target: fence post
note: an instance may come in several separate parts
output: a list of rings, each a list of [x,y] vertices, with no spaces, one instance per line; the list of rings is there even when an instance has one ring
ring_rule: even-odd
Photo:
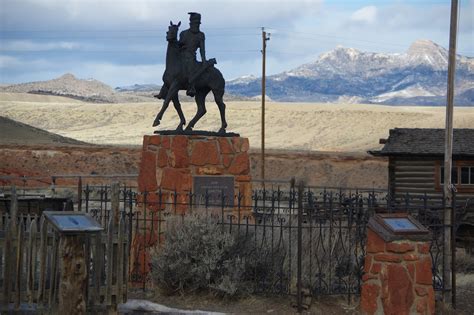
[[[113,218],[113,223],[114,227],[117,227],[119,222],[119,218],[120,198],[120,186],[118,182],[114,182],[111,186],[111,215]]]
[[[297,249],[298,253],[297,258],[297,310],[299,314],[303,311],[302,302],[302,226],[303,204],[304,182],[300,180],[298,187],[298,210],[297,229],[298,233],[297,238]]]
[[[83,177],[79,176],[78,183],[78,211],[81,212],[82,210],[82,178]]]
[[[18,200],[17,196],[16,187],[12,185],[11,190],[11,197],[10,212],[10,216],[11,224],[10,226],[12,235],[16,236],[18,232],[17,226],[18,227]]]
[[[22,275],[23,247],[23,239],[24,227],[23,220],[20,220],[20,222],[17,236],[16,257],[16,271],[15,288],[16,292],[15,293],[15,310],[19,310],[21,302],[21,281]]]

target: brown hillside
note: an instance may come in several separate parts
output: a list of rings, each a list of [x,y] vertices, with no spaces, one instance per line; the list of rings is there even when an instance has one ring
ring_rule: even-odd
[[[65,137],[22,123],[13,120],[2,116],[0,116],[0,145],[29,145],[33,144],[38,145],[58,145],[62,144],[71,145],[86,145],[87,143],[70,138]]]

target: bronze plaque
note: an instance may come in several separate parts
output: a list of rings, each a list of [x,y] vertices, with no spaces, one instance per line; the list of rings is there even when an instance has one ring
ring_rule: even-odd
[[[221,176],[211,175],[207,176],[203,175],[204,176],[193,176],[193,191],[195,198],[197,204],[203,205],[207,205],[210,207],[222,207],[224,196],[224,203],[225,207],[233,207],[234,201],[234,176]]]

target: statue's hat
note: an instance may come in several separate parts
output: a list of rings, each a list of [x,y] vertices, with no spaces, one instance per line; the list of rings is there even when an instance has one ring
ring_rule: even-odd
[[[199,13],[193,12],[188,12],[188,13],[190,16],[190,23],[197,22],[197,23],[201,23],[201,15]]]

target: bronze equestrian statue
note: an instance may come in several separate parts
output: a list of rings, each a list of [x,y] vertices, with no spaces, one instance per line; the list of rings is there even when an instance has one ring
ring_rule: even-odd
[[[154,120],[153,126],[158,126],[168,106],[170,101],[172,101],[180,119],[180,123],[176,130],[181,132],[186,123],[178,97],[178,90],[187,90],[187,95],[194,96],[197,106],[197,113],[189,123],[185,130],[190,132],[196,123],[206,112],[205,101],[207,94],[211,91],[213,92],[215,101],[220,111],[221,123],[220,133],[226,133],[227,123],[225,117],[225,105],[223,98],[225,87],[225,81],[220,71],[214,67],[216,63],[215,59],[206,60],[204,43],[205,39],[204,33],[200,31],[199,27],[201,18],[200,14],[194,12],[190,12],[190,29],[181,32],[179,42],[177,38],[178,31],[181,21],[176,25],[170,21],[166,38],[168,42],[166,58],[166,69],[163,75],[163,85],[159,93],[156,97],[164,100],[162,108]],[[202,62],[196,61],[196,52],[199,47]]]

